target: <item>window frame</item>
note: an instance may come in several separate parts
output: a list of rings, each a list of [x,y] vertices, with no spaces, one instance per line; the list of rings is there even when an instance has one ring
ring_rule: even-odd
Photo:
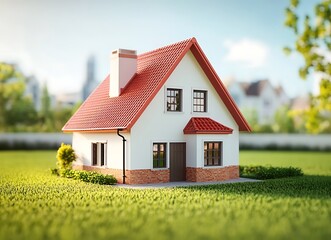
[[[166,107],[166,112],[183,112],[183,89],[174,87],[167,87],[165,92],[166,98],[165,97]],[[177,104],[177,97],[176,95],[172,95],[171,92],[175,92],[173,91],[178,91],[179,95],[178,99],[179,103],[179,109],[177,109],[177,106],[175,110],[170,109],[173,108],[170,106],[176,106]],[[167,101],[170,100],[176,100],[172,102]],[[169,96],[169,92],[170,90],[170,95]]]
[[[197,89],[193,89],[192,98],[192,111],[196,113],[206,113],[208,110],[208,91],[206,90]],[[195,96],[196,93],[202,94],[203,92],[203,99],[200,94],[200,97]],[[198,100],[203,100],[203,103],[195,103],[195,100],[200,101]],[[200,111],[195,108],[203,107],[203,111],[200,110]]]
[[[98,143],[96,142],[92,142],[92,162],[91,160],[92,166],[98,166]]]
[[[210,167],[219,166],[217,167],[223,166],[223,141],[204,141],[204,167]],[[218,144],[218,151],[215,147],[216,144]],[[212,147],[210,149],[210,145],[211,143]],[[207,149],[206,147],[207,145]]]
[[[97,167],[106,167],[107,165],[107,142],[92,142],[91,145],[91,153],[92,157],[91,161],[91,165]]]
[[[152,147],[152,165],[153,169],[162,169],[167,168],[167,143],[165,142],[153,142]],[[163,145],[163,151],[160,151],[161,147],[159,146]],[[155,160],[154,156],[154,153],[156,153],[157,157]],[[161,160],[161,152],[163,152],[163,157]],[[154,146],[157,146],[157,149],[155,150],[154,151]],[[163,166],[161,166],[160,162],[163,161]],[[156,162],[156,166],[155,164]]]

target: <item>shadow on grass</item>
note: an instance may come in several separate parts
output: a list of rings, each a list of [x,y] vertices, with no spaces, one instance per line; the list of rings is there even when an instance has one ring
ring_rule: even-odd
[[[236,183],[230,184],[208,185],[203,186],[199,186],[187,187],[187,189],[195,191],[210,191],[211,193],[215,193],[219,192],[221,194],[231,193],[232,194],[251,194],[271,196],[294,197],[324,198],[331,198],[331,176],[326,176],[304,175],[306,176],[298,177],[277,179],[267,180],[259,182]]]

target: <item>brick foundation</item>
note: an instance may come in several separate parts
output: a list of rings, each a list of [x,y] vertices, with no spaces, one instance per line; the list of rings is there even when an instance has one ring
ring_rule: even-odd
[[[215,168],[198,168],[186,167],[186,181],[197,182],[220,181],[239,178],[239,166],[227,166],[229,167]],[[158,170],[142,169],[144,170],[125,170],[126,180],[126,184],[136,184],[159,183],[170,182],[170,169]],[[104,168],[93,166],[78,165],[74,165],[73,168],[77,170],[81,170],[94,171],[104,174],[111,174],[117,179],[118,183],[123,183],[123,171],[120,169],[116,169]]]
[[[208,168],[197,168],[187,167],[186,170],[186,179],[187,181],[196,182],[201,182],[218,181],[222,181],[226,180],[239,178],[239,166],[227,166],[229,167],[215,168],[214,167]]]
[[[141,170],[127,170],[125,171],[126,179],[126,184],[137,184],[156,183],[160,183],[169,182],[170,180],[170,173],[169,169],[160,170],[156,170],[145,169]],[[104,174],[111,174],[117,179],[118,183],[123,183],[123,171],[120,169],[114,169],[98,167],[94,166],[78,165],[74,165],[73,168],[77,170],[81,170],[94,171]]]

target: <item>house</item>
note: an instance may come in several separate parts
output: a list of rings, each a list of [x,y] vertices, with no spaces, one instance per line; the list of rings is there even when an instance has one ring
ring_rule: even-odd
[[[63,131],[73,133],[73,147],[78,157],[75,165],[75,169],[95,170],[99,172],[114,175],[120,183],[132,184],[165,182],[174,181],[216,181],[239,178],[239,131],[250,131],[250,127],[234,102],[194,37],[180,42],[138,55],[132,50],[119,49],[112,52],[110,64],[110,74],[93,92],[65,125]]]
[[[226,85],[231,95],[239,107],[245,114],[250,115],[256,113],[257,123],[262,124],[268,124],[273,123],[274,119],[274,115],[279,108],[284,105],[289,104],[290,100],[281,86],[276,87],[272,86],[269,80],[260,80],[249,83],[247,82],[239,82],[232,79]]]

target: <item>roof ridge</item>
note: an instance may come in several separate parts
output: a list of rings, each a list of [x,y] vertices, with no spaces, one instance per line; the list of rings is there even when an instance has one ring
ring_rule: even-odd
[[[140,58],[146,57],[146,55],[149,55],[153,53],[158,52],[161,50],[168,49],[166,48],[172,47],[176,45],[180,45],[184,43],[186,43],[186,44],[190,42],[191,41],[195,41],[195,37],[191,37],[191,38],[186,39],[175,43],[160,47],[143,53],[138,55],[139,59]]]

